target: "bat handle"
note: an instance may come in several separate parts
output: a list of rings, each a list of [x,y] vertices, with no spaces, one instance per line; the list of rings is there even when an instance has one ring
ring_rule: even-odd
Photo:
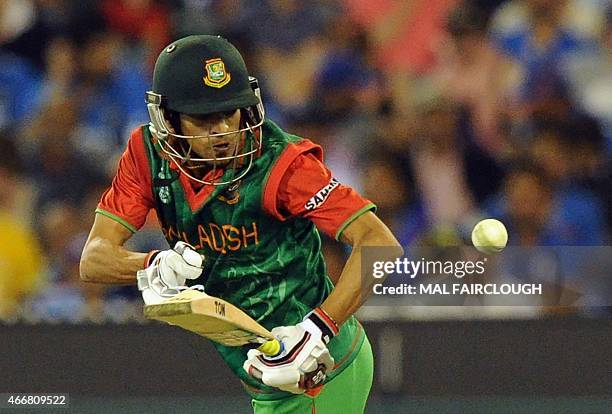
[[[274,340],[270,340],[259,347],[257,349],[268,356],[273,356],[271,357],[278,355],[283,352],[284,347],[282,343],[276,339],[272,339]]]

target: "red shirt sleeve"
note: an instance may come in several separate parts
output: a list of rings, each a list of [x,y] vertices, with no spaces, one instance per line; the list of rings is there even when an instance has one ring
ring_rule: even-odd
[[[154,207],[154,201],[152,193],[151,175],[141,127],[132,132],[126,149],[120,158],[118,170],[112,182],[112,186],[103,193],[96,212],[107,216],[117,221],[134,233],[145,223],[148,212]]]
[[[375,208],[372,202],[362,197],[351,187],[344,185],[334,178],[331,172],[322,161],[322,149],[308,140],[304,140],[285,151],[273,169],[265,191],[264,200],[264,209],[273,216],[282,221],[296,217],[308,218],[322,231],[333,238],[338,239],[341,233],[348,224],[365,212]]]

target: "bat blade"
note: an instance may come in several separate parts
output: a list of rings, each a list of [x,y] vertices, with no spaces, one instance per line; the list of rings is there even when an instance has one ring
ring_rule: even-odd
[[[263,344],[269,341],[275,341],[273,335],[266,329],[237,307],[226,301],[195,290],[187,290],[161,303],[153,305],[144,305],[144,316],[148,319],[153,319],[175,325],[227,346],[240,346],[248,344]]]

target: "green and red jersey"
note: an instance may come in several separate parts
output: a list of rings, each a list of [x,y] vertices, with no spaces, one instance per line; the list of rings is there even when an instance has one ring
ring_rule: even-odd
[[[207,293],[225,299],[239,307],[268,329],[299,323],[308,312],[321,304],[333,289],[321,251],[321,241],[317,228],[337,239],[348,224],[365,212],[374,208],[373,204],[336,180],[323,162],[322,148],[310,141],[287,133],[270,121],[265,121],[262,130],[263,151],[253,162],[252,168],[235,190],[230,185],[220,186],[200,185],[182,174],[175,165],[159,155],[147,125],[133,131],[111,187],[105,192],[96,211],[117,221],[134,233],[143,225],[150,210],[155,209],[165,237],[172,247],[179,239],[188,242],[206,257],[203,274],[195,283],[204,285]],[[328,345],[338,367],[327,379],[339,374],[354,357],[363,342],[364,334],[356,318],[351,318],[341,326],[339,334]],[[244,372],[242,364],[246,358],[246,349],[215,345],[225,360],[242,381],[255,399],[275,399],[287,394],[260,384]]]

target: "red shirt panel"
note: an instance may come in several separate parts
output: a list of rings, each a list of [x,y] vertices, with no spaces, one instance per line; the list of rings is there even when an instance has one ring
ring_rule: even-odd
[[[342,184],[335,180],[331,172],[322,161],[323,155],[320,147],[307,139],[297,144],[290,144],[274,167],[264,194],[264,210],[282,221],[295,217],[301,217],[309,219],[323,232],[334,238],[345,223],[361,210],[366,211],[368,206],[374,207],[372,202],[362,197],[352,188]]]
[[[102,196],[98,208],[114,215],[124,220],[136,229],[140,229],[145,222],[149,212],[154,206],[154,200],[152,194],[151,176],[144,144],[144,138],[140,127],[132,132],[126,149],[120,159],[118,169],[111,186]]]

